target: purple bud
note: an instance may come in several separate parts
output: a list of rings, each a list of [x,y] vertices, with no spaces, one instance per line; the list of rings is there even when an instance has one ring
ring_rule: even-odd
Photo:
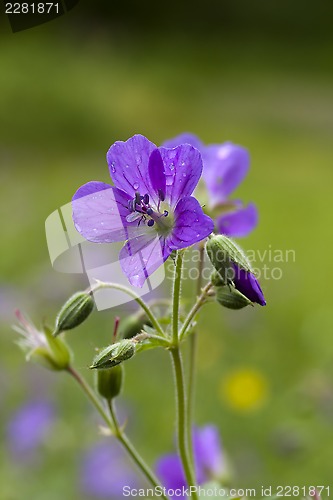
[[[235,275],[233,280],[236,288],[239,291],[250,300],[261,305],[261,306],[265,306],[266,302],[262,291],[258,281],[254,274],[239,267],[235,264],[233,264],[235,272]]]

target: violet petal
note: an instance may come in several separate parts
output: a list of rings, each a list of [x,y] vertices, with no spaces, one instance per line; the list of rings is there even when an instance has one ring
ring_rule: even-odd
[[[24,459],[33,451],[45,440],[50,429],[55,420],[55,412],[52,404],[43,400],[30,401],[22,407],[17,410],[12,416],[7,430],[10,448],[14,455],[19,459]]]
[[[254,275],[250,272],[243,269],[234,264],[235,275],[233,280],[236,288],[240,292],[253,302],[260,304],[261,306],[265,306],[266,302],[262,291],[258,281]]]
[[[193,434],[194,452],[197,465],[198,474],[203,474],[209,472],[211,475],[220,476],[225,469],[225,464],[221,445],[219,432],[216,426],[212,425],[207,425],[200,428],[195,428]],[[201,480],[204,481],[209,478],[205,477]],[[200,482],[199,476],[198,481]]]
[[[85,238],[90,241],[100,243],[106,243],[123,241],[130,237],[142,234],[146,231],[145,225],[138,225],[138,221],[130,222],[126,221],[126,217],[130,212],[128,208],[128,201],[132,198],[123,191],[107,184],[93,181],[86,184],[79,188],[74,195],[72,203],[73,215],[74,224],[78,232]]]
[[[226,213],[217,217],[216,222],[217,227],[220,233],[228,236],[235,237],[245,237],[257,226],[258,222],[258,214],[256,206],[253,203],[249,203],[246,207],[242,207],[232,212]]]
[[[150,179],[148,170],[149,160],[151,154],[157,147],[145,137],[138,134],[130,138],[126,141],[117,141],[111,146],[107,154],[107,158],[110,174],[115,186],[129,194],[132,199],[135,194],[138,190],[142,196],[147,193],[150,195],[154,193]],[[155,204],[158,200],[154,199]]]
[[[204,167],[203,177],[210,195],[210,204],[213,206],[225,202],[228,197],[236,188],[244,178],[248,171],[250,160],[248,151],[243,147],[227,142],[221,145],[210,145],[205,147],[202,153],[203,157]]]
[[[138,488],[140,485],[139,479],[125,459],[123,451],[119,445],[115,442],[111,443],[109,441],[104,443],[99,443],[87,451],[83,457],[81,469],[81,487],[84,493],[98,499],[123,498],[123,487]]]
[[[181,489],[186,486],[186,482],[181,461],[177,454],[170,454],[162,456],[157,462],[156,467],[156,472],[161,481],[163,486],[167,489]],[[177,498],[185,498],[181,496]]]
[[[203,146],[202,142],[200,140],[196,135],[189,133],[183,133],[171,139],[166,140],[162,145],[163,147],[170,148],[174,148],[182,144],[189,144],[191,145],[200,151]]]
[[[157,268],[161,266],[170,254],[172,252],[166,247],[164,238],[159,238],[154,229],[151,229],[151,233],[131,239],[126,243],[120,252],[119,257],[120,263],[123,271],[132,285],[141,288],[146,280]]]
[[[214,229],[214,224],[211,218],[203,213],[203,211],[198,201],[193,197],[188,196],[188,197],[183,198],[178,202],[174,213],[175,219],[174,228],[171,235],[167,239],[168,246],[172,249],[179,249],[187,247],[207,237]]]
[[[198,183],[202,172],[202,160],[200,152],[192,146],[185,144],[172,149],[162,148],[164,147],[159,148],[163,160],[166,179],[166,198],[172,207],[175,207],[180,198],[186,197],[191,195]]]

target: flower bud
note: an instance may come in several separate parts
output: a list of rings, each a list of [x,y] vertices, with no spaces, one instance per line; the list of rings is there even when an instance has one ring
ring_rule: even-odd
[[[128,317],[121,321],[120,326],[120,337],[129,339],[139,334],[145,325],[152,326],[146,315],[143,315],[140,311],[140,314],[132,315]]]
[[[104,349],[94,358],[93,363],[90,367],[92,369],[102,369],[109,368],[113,367],[130,358],[134,356],[135,352],[135,344],[130,340],[124,339],[119,342],[112,344]]]
[[[56,321],[55,330],[53,335],[56,336],[63,331],[72,329],[78,326],[88,318],[94,307],[94,301],[90,293],[81,291],[73,295],[63,306],[57,316]]]
[[[220,235],[215,235],[209,238],[206,244],[206,252],[214,267],[219,274],[224,284],[232,283],[234,278],[235,270],[234,264],[247,271],[252,272],[250,263],[241,248],[232,240],[227,236],[219,234]]]
[[[101,369],[97,371],[97,388],[100,395],[105,399],[110,400],[116,397],[120,394],[122,388],[123,378],[123,365],[120,364],[108,369]]]
[[[234,287],[226,285],[227,286],[218,286],[215,288],[216,294],[216,301],[223,306],[230,309],[241,309],[249,305],[252,305],[252,303],[249,299],[236,289]]]
[[[266,306],[266,301],[257,279],[252,269],[249,261],[239,246],[225,235],[215,235],[210,237],[206,245],[206,251],[216,271],[212,276],[212,283],[219,288],[223,285],[228,285],[229,289],[229,294],[225,291],[220,292],[221,298],[220,304],[223,300],[225,307],[232,307],[231,302],[234,308],[245,307],[245,302],[241,307],[241,300],[238,295],[237,300],[234,294],[235,290],[252,302],[258,303],[262,306]],[[230,293],[233,293],[232,302]]]

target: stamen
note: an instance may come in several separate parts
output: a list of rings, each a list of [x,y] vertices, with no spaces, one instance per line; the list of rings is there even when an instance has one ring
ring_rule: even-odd
[[[165,209],[163,214],[166,218],[169,214],[170,213],[166,210]]]
[[[153,209],[149,207],[146,212],[148,214],[146,215],[152,216],[154,212],[153,213]]]
[[[136,204],[140,205],[141,203],[141,197],[139,192],[137,190],[135,193],[135,199],[134,197],[135,204]]]
[[[150,219],[147,223],[148,226],[151,227],[154,225],[154,220],[152,219]]]
[[[142,200],[145,205],[148,205],[149,203],[149,196],[150,195],[146,194],[144,195]]]
[[[130,212],[134,212],[136,211],[135,200],[136,199],[131,199],[133,200],[128,200],[128,208]]]

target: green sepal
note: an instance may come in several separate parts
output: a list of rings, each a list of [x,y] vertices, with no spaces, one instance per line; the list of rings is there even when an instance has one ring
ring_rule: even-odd
[[[216,295],[215,298],[218,303],[223,306],[227,308],[236,310],[241,309],[249,305],[253,305],[253,303],[245,296],[231,285],[226,285],[224,286],[219,286],[215,288]]]
[[[101,350],[98,355],[94,359],[92,365],[89,367],[92,369],[102,369],[111,368],[130,358],[134,356],[136,349],[135,343],[132,340],[124,339],[119,342],[110,345]]]
[[[209,238],[206,244],[206,251],[209,258],[214,267],[219,274],[223,283],[228,284],[232,283],[235,271],[233,265],[234,264],[243,269],[252,273],[253,271],[250,262],[243,251],[233,240],[226,236],[221,234],[219,235],[214,235]]]
[[[211,275],[210,278],[211,283],[216,287],[220,287],[225,285],[225,283],[220,274],[215,270],[214,270]]]
[[[100,395],[105,399],[110,400],[116,397],[120,394],[122,388],[123,382],[124,370],[122,364],[119,364],[111,368],[105,369],[99,369],[96,374],[97,376],[97,389]]]
[[[27,361],[32,361],[41,365],[51,370],[58,371],[67,369],[71,361],[71,353],[69,348],[63,340],[59,338],[54,338],[50,329],[44,325],[43,329],[47,343],[47,346],[41,345],[29,351],[26,357]]]
[[[62,307],[59,312],[56,319],[55,329],[52,335],[56,336],[63,331],[70,330],[78,326],[85,321],[94,309],[94,301],[91,293],[84,291],[75,293],[72,297],[70,297],[67,301]]]

